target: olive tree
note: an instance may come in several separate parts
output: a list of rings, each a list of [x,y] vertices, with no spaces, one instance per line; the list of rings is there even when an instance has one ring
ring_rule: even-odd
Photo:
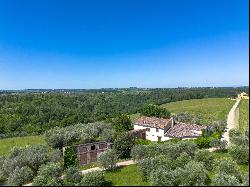
[[[210,144],[211,147],[215,147],[217,150],[221,151],[225,151],[228,143],[226,140],[215,139],[211,141]]]
[[[62,182],[59,177],[61,176],[63,170],[61,164],[59,163],[48,163],[48,164],[40,166],[36,177],[35,177],[33,181],[33,185],[37,186],[45,186],[50,184],[57,185],[61,185]]]
[[[197,146],[194,142],[188,141],[181,141],[177,143],[178,147],[180,151],[180,153],[185,152],[190,156],[193,157],[195,153],[195,151],[196,151],[198,147]]]
[[[179,185],[189,186],[192,186],[205,185],[208,179],[208,172],[202,162],[191,161],[185,165],[182,171],[181,171],[179,176],[176,177],[179,179]]]
[[[63,178],[63,184],[66,186],[73,186],[81,181],[81,174],[78,168],[74,167],[71,167],[67,168],[65,172],[65,176]]]
[[[162,167],[157,168],[159,169],[154,170],[150,173],[150,177],[149,180],[151,185],[154,186],[175,186],[176,184],[176,180],[174,172],[171,170],[166,169]]]
[[[199,150],[195,153],[194,160],[198,162],[203,162],[205,167],[206,167],[207,170],[212,170],[213,168],[214,158],[213,154],[212,154],[207,150],[206,150],[202,149],[204,150]]]
[[[131,152],[131,156],[134,161],[138,161],[147,157],[147,150],[148,152],[147,146],[143,145],[136,145],[132,148]]]
[[[108,182],[105,180],[104,173],[100,171],[95,171],[97,172],[91,172],[83,175],[81,181],[76,185],[79,186],[103,186]]]
[[[143,180],[146,181],[149,179],[151,171],[152,171],[160,167],[165,167],[163,168],[169,170],[173,168],[174,168],[172,160],[169,159],[164,156],[157,156],[159,157],[151,158],[147,158],[143,159],[138,162],[138,169],[142,175],[143,176]]]
[[[219,172],[226,173],[224,174],[235,176],[240,182],[241,178],[240,169],[237,163],[230,158],[223,158],[215,162],[214,166],[215,168],[215,172],[217,173],[221,173]]]
[[[212,185],[217,186],[240,186],[240,182],[239,181],[235,176],[226,174],[222,172],[216,174],[215,175],[212,179]]]
[[[116,165],[118,158],[116,154],[115,150],[111,149],[109,149],[103,152],[98,155],[98,161],[104,169],[109,170],[115,169]]]
[[[191,161],[192,157],[191,159],[191,155],[190,157],[186,152],[182,152],[184,153],[181,153],[179,157],[176,157],[178,158],[174,161],[175,163],[175,167],[184,167],[187,163]]]
[[[64,128],[56,127],[53,128],[45,132],[44,137],[45,135],[45,140],[47,144],[54,148],[57,148],[62,149],[62,147],[63,147],[65,143],[64,142],[64,135],[65,131]]]
[[[229,150],[229,153],[232,158],[239,164],[245,164],[249,162],[249,147],[242,145],[232,145]]]
[[[29,167],[32,171],[36,172],[38,170],[39,166],[46,163],[50,160],[48,147],[44,145],[34,145],[25,147],[21,148],[17,148],[17,147],[12,148],[9,154],[2,162],[1,170],[1,174],[6,178],[8,178],[11,173],[13,173],[16,168],[21,168],[25,166]]]
[[[102,132],[100,134],[100,139],[103,141],[109,142],[113,142],[115,137],[115,130],[111,128],[104,128]]]
[[[245,186],[249,186],[249,172],[248,172],[244,175],[243,180],[243,185]]]
[[[8,184],[16,186],[16,185],[19,186],[27,183],[31,181],[32,181],[34,174],[34,173],[29,167],[25,166],[20,168],[18,167],[16,167],[14,171],[9,175],[8,180]]]

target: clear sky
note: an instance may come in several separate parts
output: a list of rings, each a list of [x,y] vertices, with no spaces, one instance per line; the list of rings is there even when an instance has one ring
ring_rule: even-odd
[[[0,0],[0,89],[51,88],[93,88],[116,87],[147,87],[210,86],[235,86],[248,85],[249,75],[249,0],[243,0],[66,0]]]

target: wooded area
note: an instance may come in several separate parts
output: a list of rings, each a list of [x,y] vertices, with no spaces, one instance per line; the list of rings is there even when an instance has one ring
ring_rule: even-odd
[[[36,134],[40,134],[51,128],[58,126],[63,127],[74,124],[81,123],[86,123],[104,120],[108,120],[122,113],[131,114],[141,110],[146,104],[153,104],[160,105],[164,103],[189,99],[207,98],[216,97],[234,97],[239,93],[243,91],[248,93],[248,87],[241,87],[237,88],[179,88],[157,89],[120,89],[106,92],[105,90],[98,90],[82,92],[77,92],[68,94],[62,93],[4,93],[0,94],[0,137],[18,136]]]

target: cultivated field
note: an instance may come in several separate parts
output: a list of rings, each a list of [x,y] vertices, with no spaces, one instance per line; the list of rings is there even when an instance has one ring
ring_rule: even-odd
[[[174,113],[187,112],[200,116],[203,120],[203,123],[206,124],[216,120],[226,120],[227,116],[228,113],[235,102],[235,100],[231,100],[227,98],[209,98],[205,99],[197,99],[187,100],[169,103],[162,105],[163,107],[167,108],[170,112]]]
[[[40,144],[44,144],[45,142],[43,137],[41,136],[26,136],[24,137],[16,137],[12,138],[0,139],[0,156],[3,155],[7,154],[11,148],[15,146],[19,147],[23,147],[27,145]]]
[[[239,105],[239,128],[243,133],[248,127],[249,129],[249,100],[241,100],[241,101]]]

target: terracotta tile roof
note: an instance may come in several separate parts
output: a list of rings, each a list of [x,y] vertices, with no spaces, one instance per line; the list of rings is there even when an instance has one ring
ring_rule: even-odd
[[[171,123],[171,119],[158,118],[154,117],[141,117],[135,121],[136,126],[137,125],[149,127],[156,128],[160,128],[164,129],[165,126],[169,124],[170,121]]]
[[[165,136],[170,137],[182,138],[189,137],[197,137],[201,135],[196,131],[201,131],[201,130],[206,128],[206,126],[204,126],[193,124],[178,123],[174,125],[174,127],[169,129],[165,134]]]

